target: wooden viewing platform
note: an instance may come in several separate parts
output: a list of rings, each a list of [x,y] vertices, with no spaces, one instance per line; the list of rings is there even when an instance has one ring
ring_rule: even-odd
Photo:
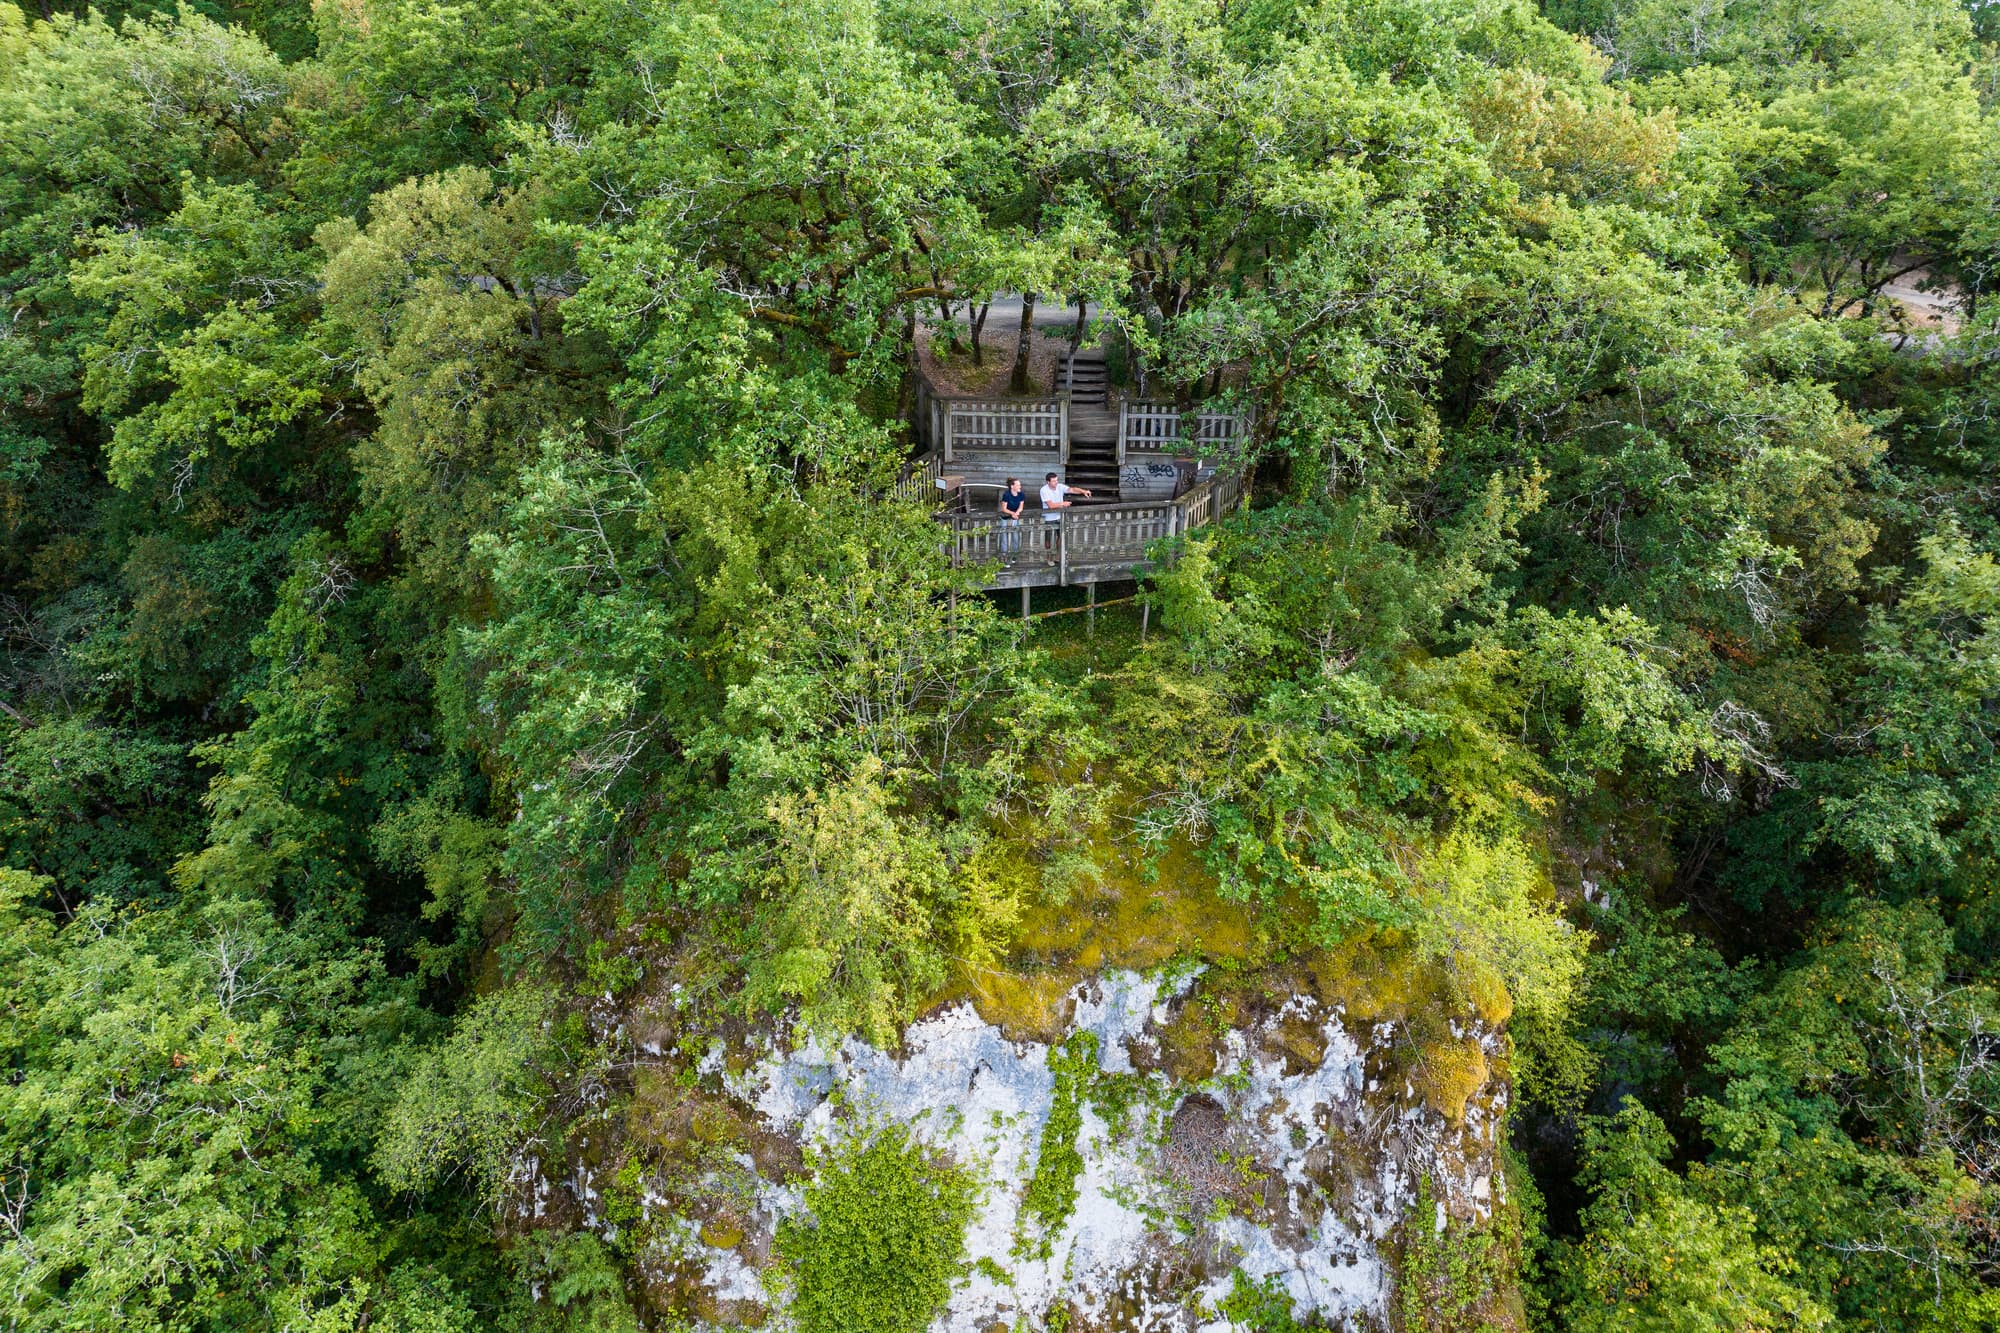
[[[931,454],[897,487],[899,497],[943,496],[947,506],[934,516],[948,534],[944,548],[954,568],[997,566],[988,590],[1080,585],[1134,579],[1147,567],[1147,547],[1153,542],[1207,526],[1235,509],[1244,497],[1243,477],[1219,471],[1172,500],[1077,506],[1051,517],[1046,511],[1030,509],[1016,527],[1003,522],[995,508],[982,503],[976,511],[968,507],[963,489],[941,473],[942,460]]]
[[[997,566],[991,590],[1072,585],[1131,579],[1144,568],[1149,544],[1211,523],[1241,503],[1244,479],[1230,466],[1249,436],[1251,421],[1242,413],[1113,396],[1102,360],[1071,356],[1059,375],[1064,391],[1045,399],[943,395],[919,375],[912,424],[924,452],[895,489],[900,497],[922,496],[940,507],[936,517],[948,531],[947,553],[955,567]],[[1039,507],[1038,490],[1050,470],[1094,495],[1053,517]],[[1008,477],[1020,478],[1030,504],[1018,527],[1002,522],[997,499]]]

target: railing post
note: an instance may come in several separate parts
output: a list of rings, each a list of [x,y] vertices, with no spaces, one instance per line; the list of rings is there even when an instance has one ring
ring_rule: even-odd
[[[953,416],[948,403],[943,411],[942,452],[943,462],[950,463],[954,460],[953,447]]]
[[[1070,400],[1067,393],[1058,399],[1059,429],[1059,461],[1066,466],[1070,457]]]
[[[1057,523],[1057,532],[1059,579],[1061,586],[1068,586],[1067,573],[1067,546],[1066,537],[1069,524],[1066,515]]]
[[[1119,422],[1115,455],[1116,463],[1122,468],[1126,461],[1128,412],[1127,405],[1121,401]]]

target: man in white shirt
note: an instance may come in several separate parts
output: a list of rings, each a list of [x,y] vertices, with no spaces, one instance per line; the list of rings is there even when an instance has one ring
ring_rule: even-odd
[[[1066,498],[1071,495],[1091,497],[1093,493],[1089,489],[1067,486],[1060,481],[1058,473],[1052,471],[1046,474],[1044,486],[1040,489],[1040,499],[1046,522],[1059,521],[1059,511],[1072,507],[1074,502]]]

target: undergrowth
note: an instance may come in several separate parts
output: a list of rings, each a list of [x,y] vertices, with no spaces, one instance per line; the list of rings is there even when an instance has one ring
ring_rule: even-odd
[[[1407,1333],[1473,1333],[1493,1327],[1497,1301],[1514,1285],[1521,1249],[1520,1219],[1513,1209],[1501,1207],[1485,1222],[1467,1222],[1447,1217],[1441,1229],[1436,1223],[1439,1211],[1429,1178],[1420,1179],[1417,1197],[1405,1221],[1397,1295],[1400,1326]]]
[[[1291,1300],[1280,1275],[1271,1274],[1260,1280],[1252,1280],[1240,1268],[1232,1274],[1232,1290],[1218,1303],[1217,1312],[1244,1333],[1305,1333],[1307,1326],[1301,1324],[1293,1317]]]

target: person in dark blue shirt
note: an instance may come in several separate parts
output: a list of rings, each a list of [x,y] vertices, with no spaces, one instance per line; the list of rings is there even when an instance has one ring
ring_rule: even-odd
[[[1019,550],[1021,523],[1026,500],[1026,496],[1019,478],[1009,478],[999,500],[1001,519],[1001,554],[1006,555],[1014,554]]]

